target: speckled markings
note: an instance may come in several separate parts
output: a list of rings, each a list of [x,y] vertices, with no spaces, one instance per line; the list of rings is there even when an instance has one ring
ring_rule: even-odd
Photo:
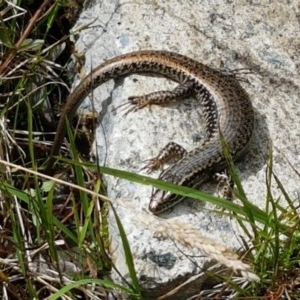
[[[79,106],[92,90],[111,79],[130,74],[147,73],[161,75],[177,82],[182,86],[188,87],[190,94],[194,95],[202,107],[206,123],[206,139],[195,149],[189,152],[185,156],[161,173],[159,178],[172,183],[184,186],[197,187],[210,177],[214,173],[224,168],[226,163],[222,153],[222,146],[220,140],[220,131],[228,144],[232,155],[236,159],[244,152],[252,135],[254,123],[254,115],[252,105],[248,95],[233,75],[225,74],[180,54],[164,51],[145,51],[134,52],[118,56],[108,60],[97,67],[89,74],[82,81],[68,97],[59,121],[50,159],[47,166],[48,171],[53,166],[54,158],[58,154],[66,132],[66,120],[71,120],[75,114]],[[149,206],[149,210],[154,213],[159,213],[181,201],[183,197],[160,190],[153,190]],[[138,102],[134,96],[129,101],[135,106],[136,110],[153,103],[158,104],[168,101],[166,91],[159,102],[155,96],[155,100],[144,103],[145,97],[141,96]]]

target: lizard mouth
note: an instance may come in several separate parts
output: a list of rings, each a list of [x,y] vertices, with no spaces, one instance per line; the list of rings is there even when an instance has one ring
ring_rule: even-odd
[[[154,214],[158,214],[169,209],[171,207],[175,205],[180,201],[183,199],[182,196],[177,195],[170,192],[165,191],[161,190],[153,190],[151,195],[150,202],[148,207],[149,211],[153,213]]]

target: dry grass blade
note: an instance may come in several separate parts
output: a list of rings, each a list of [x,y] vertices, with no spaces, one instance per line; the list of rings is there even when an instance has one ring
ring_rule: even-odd
[[[219,264],[227,266],[235,272],[239,272],[242,276],[244,278],[249,281],[259,281],[259,277],[250,271],[251,267],[240,260],[234,250],[223,245],[215,241],[215,239],[204,236],[199,233],[199,229],[189,224],[183,223],[177,220],[162,220],[157,217],[156,216],[140,212],[136,214],[139,221],[140,222],[153,230],[155,236],[161,238],[168,239],[178,243],[191,250],[195,251],[199,251],[205,255],[213,259]],[[121,205],[135,209],[126,201],[122,201]]]
[[[31,32],[36,24],[37,19],[39,19],[44,10],[53,0],[45,0],[33,16],[30,21],[22,35],[17,42],[14,47],[15,50],[10,53],[1,65],[0,68],[0,74],[3,74],[10,63],[11,63],[20,47],[22,46],[22,44]]]

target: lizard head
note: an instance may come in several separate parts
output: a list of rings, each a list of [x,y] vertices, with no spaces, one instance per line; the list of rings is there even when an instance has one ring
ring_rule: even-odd
[[[157,189],[153,189],[148,208],[150,212],[154,214],[158,214],[162,212],[167,210],[178,203],[184,199],[184,196],[173,194],[170,192],[165,191]]]

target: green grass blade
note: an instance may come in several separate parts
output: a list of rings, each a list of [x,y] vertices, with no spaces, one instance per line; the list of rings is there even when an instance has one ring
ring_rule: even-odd
[[[134,292],[138,295],[141,295],[141,291],[139,283],[135,269],[134,264],[133,256],[130,247],[124,228],[118,215],[114,207],[111,205],[112,210],[118,227],[124,251],[126,262],[131,280]]]
[[[58,299],[66,294],[73,289],[89,284],[93,284],[101,286],[104,288],[111,289],[116,289],[121,290],[125,293],[129,295],[131,294],[131,290],[128,289],[120,285],[118,285],[109,280],[105,280],[89,278],[87,279],[83,279],[67,284],[64,286],[58,291],[53,294],[48,298],[46,299],[50,300],[54,300]]]

